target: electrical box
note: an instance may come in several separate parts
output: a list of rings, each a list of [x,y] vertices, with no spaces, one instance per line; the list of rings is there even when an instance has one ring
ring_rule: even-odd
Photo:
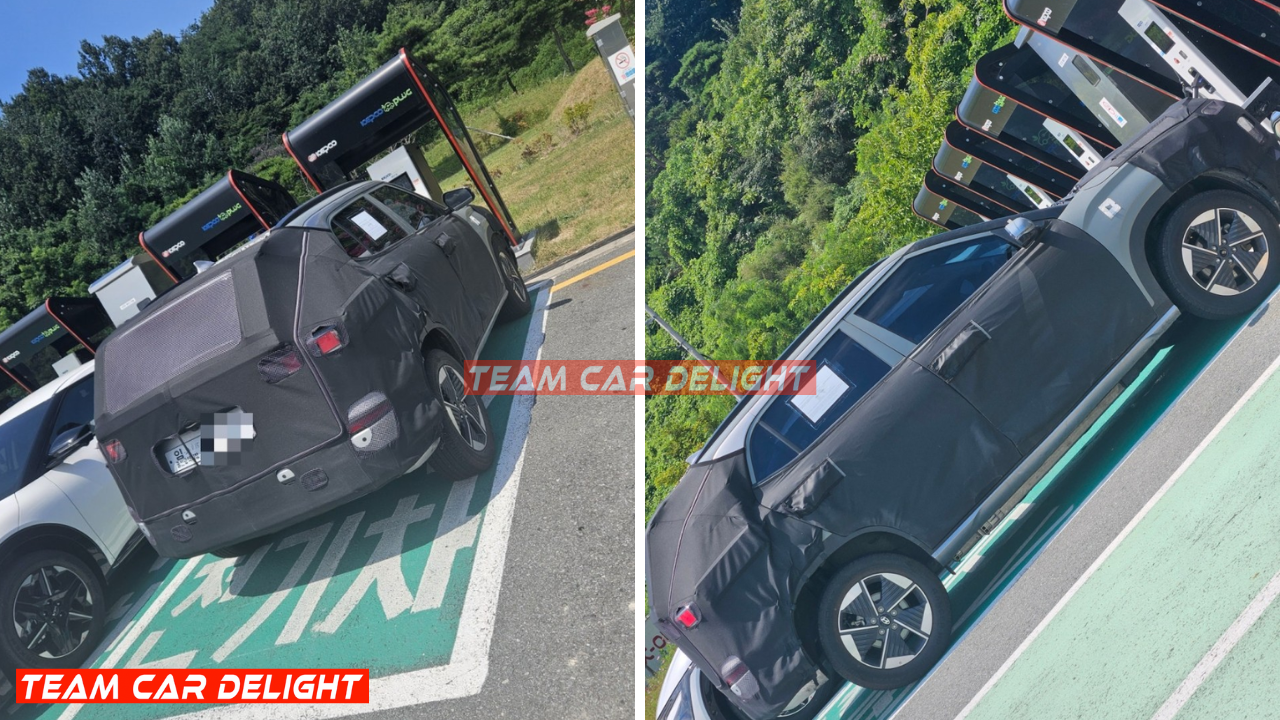
[[[88,291],[97,298],[114,326],[119,327],[139,312],[139,304],[153,299],[175,284],[155,260],[145,253],[138,253],[92,283]]]
[[[371,179],[388,182],[428,198],[443,205],[443,192],[438,180],[418,145],[404,145],[397,148],[385,157],[371,164],[367,170]]]

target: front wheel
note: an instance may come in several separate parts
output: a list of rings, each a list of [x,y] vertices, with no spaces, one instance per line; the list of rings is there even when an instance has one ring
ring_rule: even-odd
[[[499,314],[499,319],[505,322],[527,315],[532,309],[531,300],[517,264],[507,251],[499,252],[498,263],[503,275],[504,285],[507,291],[507,298]]]
[[[951,642],[951,613],[948,595],[937,575],[915,560],[897,554],[876,554],[857,559],[836,573],[824,591],[819,608],[819,641],[822,649],[835,671],[851,682],[869,689],[882,690],[898,688],[921,679],[941,657]]]
[[[105,603],[103,584],[99,574],[80,557],[62,550],[40,550],[7,562],[0,572],[0,628],[0,665],[7,674],[19,668],[33,669],[73,668],[82,665],[102,639],[104,631]]]
[[[1177,208],[1164,223],[1154,249],[1153,268],[1162,286],[1176,306],[1188,314],[1207,319],[1222,319],[1241,315],[1257,307],[1280,283],[1280,268],[1270,261],[1270,249],[1280,243],[1280,220],[1263,204],[1239,191],[1215,190],[1193,196]]]
[[[450,479],[459,480],[474,476],[492,466],[495,456],[496,439],[484,404],[479,396],[467,393],[462,364],[446,352],[433,349],[427,353],[426,361],[429,378],[438,398],[445,407],[439,446],[430,460],[432,467]]]

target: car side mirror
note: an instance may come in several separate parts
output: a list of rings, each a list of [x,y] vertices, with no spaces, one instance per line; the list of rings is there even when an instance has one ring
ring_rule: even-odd
[[[474,201],[475,197],[474,192],[469,188],[463,187],[454,189],[444,193],[443,199],[446,206],[451,212],[460,209],[469,205]]]
[[[1007,222],[1003,229],[1005,233],[1012,242],[1019,247],[1026,247],[1035,241],[1039,236],[1043,228],[1024,217],[1015,217]]]
[[[71,427],[58,434],[51,445],[50,455],[50,466],[60,462],[76,450],[88,443],[93,438],[93,429],[91,425],[85,424]]]

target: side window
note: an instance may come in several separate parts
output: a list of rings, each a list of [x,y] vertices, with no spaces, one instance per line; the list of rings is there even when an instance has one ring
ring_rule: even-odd
[[[94,420],[94,393],[93,376],[90,376],[70,388],[63,397],[53,424],[50,436],[51,450],[52,444],[60,434],[77,426],[92,424]]]
[[[348,255],[358,258],[370,252],[377,252],[405,238],[407,234],[401,226],[365,197],[360,197],[339,212],[331,221],[331,229]]]
[[[1015,247],[997,237],[988,236],[928,251],[904,261],[857,310],[856,315],[917,344],[925,338],[999,269],[1013,254]]]
[[[411,192],[407,192],[396,187],[384,186],[370,193],[373,197],[384,204],[394,213],[403,219],[408,225],[416,230],[420,230],[444,214],[445,210],[435,205],[429,200]]]
[[[760,483],[807,449],[891,369],[888,364],[840,330],[819,349],[815,357],[816,373],[806,381],[805,390],[813,389],[814,393],[774,397],[759,418],[749,437],[748,452],[755,483]]]

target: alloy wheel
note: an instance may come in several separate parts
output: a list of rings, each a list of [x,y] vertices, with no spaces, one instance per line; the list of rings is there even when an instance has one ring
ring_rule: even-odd
[[[1206,211],[1195,217],[1184,233],[1182,244],[1182,257],[1185,270],[1198,287],[1215,295],[1232,296],[1246,292],[1257,284],[1258,280],[1266,271],[1269,260],[1269,248],[1260,224],[1247,214],[1230,208],[1218,208]]]
[[[504,253],[500,255],[499,261],[505,274],[506,273],[511,291],[516,295],[520,302],[526,302],[528,297],[526,288],[518,269],[513,261]]]
[[[488,440],[487,430],[479,397],[466,393],[465,381],[459,371],[450,365],[444,365],[439,369],[438,384],[446,411],[458,435],[474,450],[481,451],[486,447]]]
[[[904,576],[892,572],[867,575],[851,587],[842,600],[837,618],[837,630],[841,640],[851,656],[864,665],[877,669],[891,669],[907,664],[924,650],[933,629],[933,615],[931,606],[923,590]]]
[[[57,564],[39,568],[28,575],[19,586],[13,610],[13,620],[18,639],[29,651],[43,658],[56,659],[70,655],[81,646],[91,631],[93,619],[93,598],[88,585],[74,570]]]

